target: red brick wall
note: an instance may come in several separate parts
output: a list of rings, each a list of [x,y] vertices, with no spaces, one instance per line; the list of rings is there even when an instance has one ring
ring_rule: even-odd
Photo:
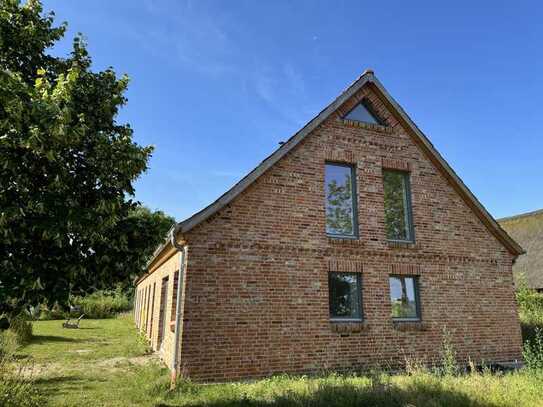
[[[400,364],[408,357],[430,362],[438,358],[445,326],[461,360],[503,361],[521,359],[521,336],[514,297],[511,267],[512,257],[486,228],[413,141],[407,130],[402,127],[370,89],[364,88],[340,109],[346,113],[361,96],[369,97],[378,114],[388,122],[389,128],[353,125],[332,115],[290,153],[260,178],[230,205],[186,235],[189,247],[184,304],[181,360],[183,372],[196,380],[224,380],[263,376],[279,372],[302,373],[331,368],[337,369]],[[355,164],[357,177],[359,238],[355,241],[326,238],[325,234],[324,165],[327,159]],[[396,168],[410,171],[416,244],[411,245],[391,245],[385,240],[382,168]],[[334,324],[329,321],[328,272],[333,270],[361,272],[364,322],[360,324]],[[394,324],[390,318],[389,274],[420,275],[421,323]]]

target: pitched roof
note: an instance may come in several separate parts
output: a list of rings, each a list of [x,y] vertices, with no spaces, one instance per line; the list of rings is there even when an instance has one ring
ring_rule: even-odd
[[[524,274],[528,286],[532,288],[543,289],[543,210],[539,210],[497,220],[503,228],[526,249],[526,254],[518,259],[513,266],[513,270],[516,275]]]
[[[390,110],[409,131],[414,140],[430,159],[443,173],[453,186],[492,234],[515,256],[524,253],[523,249],[503,230],[443,158],[428,139],[390,95],[375,76],[373,70],[367,70],[346,89],[330,104],[269,156],[262,161],[259,165],[210,205],[174,226],[168,235],[188,232],[230,203],[255,181],[259,177],[289,152],[351,97],[365,85],[370,85]],[[158,254],[169,244],[168,240],[158,248],[149,263],[150,265]]]

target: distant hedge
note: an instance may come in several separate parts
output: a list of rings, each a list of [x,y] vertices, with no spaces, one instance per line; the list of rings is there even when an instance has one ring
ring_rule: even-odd
[[[85,314],[85,318],[97,319],[110,318],[115,316],[120,313],[125,312],[130,310],[132,306],[132,302],[128,295],[119,288],[115,290],[100,290],[85,296],[73,296],[69,299],[72,306],[70,311],[61,309],[60,307],[53,307],[50,309],[45,309],[40,311],[39,319],[43,320],[54,319],[61,319],[71,317],[78,317],[82,314]]]

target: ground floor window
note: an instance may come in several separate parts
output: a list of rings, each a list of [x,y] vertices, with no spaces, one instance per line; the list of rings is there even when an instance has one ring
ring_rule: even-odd
[[[420,320],[420,311],[419,290],[418,277],[410,276],[390,276],[390,294],[392,310],[392,318],[396,320]]]
[[[354,320],[358,321],[362,320],[361,284],[360,274],[356,273],[329,272],[329,298],[330,318],[333,320]]]

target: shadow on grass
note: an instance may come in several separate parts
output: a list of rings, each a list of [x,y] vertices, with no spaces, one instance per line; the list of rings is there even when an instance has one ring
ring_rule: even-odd
[[[66,337],[62,336],[50,335],[34,335],[32,338],[31,343],[34,344],[41,344],[49,342],[56,342],[54,343],[63,342],[76,343],[81,342],[85,342],[88,340]]]
[[[182,406],[199,407],[317,407],[357,407],[361,406],[384,407],[427,406],[481,407],[497,407],[496,404],[481,402],[476,400],[464,393],[445,388],[438,383],[427,384],[418,383],[409,386],[405,389],[394,386],[385,386],[380,388],[364,387],[359,387],[352,385],[341,385],[337,386],[329,385],[318,386],[315,390],[304,394],[299,394],[287,391],[282,394],[275,395],[272,399],[264,400],[257,400],[245,397],[241,394],[239,398],[219,400],[207,401],[184,402]],[[154,406],[159,407],[172,407],[177,405],[174,399]]]
[[[104,382],[107,382],[107,378],[92,378],[74,375],[59,375],[61,376],[56,376],[34,379],[34,385],[41,390],[39,391],[46,396],[51,396],[68,395],[74,392],[79,393],[83,391],[92,390],[95,384],[99,384],[104,387]]]
[[[88,381],[89,379],[73,375],[66,375],[64,376],[54,376],[45,378],[41,378],[35,379],[34,384],[42,386],[55,386],[60,384],[64,385],[66,383],[76,383],[84,381]]]

